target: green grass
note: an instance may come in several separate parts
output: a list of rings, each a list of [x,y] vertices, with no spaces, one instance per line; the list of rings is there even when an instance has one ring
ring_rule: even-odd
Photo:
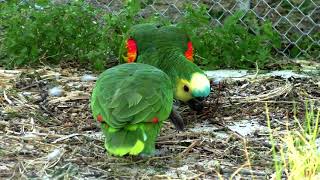
[[[274,159],[274,164],[276,179],[280,179],[284,173],[287,179],[320,179],[320,152],[318,149],[320,145],[315,142],[319,136],[319,131],[320,109],[315,109],[313,103],[310,104],[306,104],[306,111],[305,115],[304,124],[301,124],[296,116],[294,117],[297,125],[297,129],[289,129],[288,126],[284,135],[280,140],[279,144],[279,149],[278,153],[275,149],[275,139],[272,134],[273,134],[270,123],[269,112],[268,106],[266,104],[266,110],[268,126],[270,131],[270,138],[272,145],[272,151]]]

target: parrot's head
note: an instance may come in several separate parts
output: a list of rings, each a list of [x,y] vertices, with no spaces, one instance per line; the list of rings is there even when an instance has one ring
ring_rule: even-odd
[[[178,78],[177,80],[177,84],[175,94],[175,98],[184,102],[190,101],[192,99],[197,99],[202,100],[209,96],[210,92],[210,83],[207,77],[204,73],[200,72],[193,72],[189,77],[185,78]]]

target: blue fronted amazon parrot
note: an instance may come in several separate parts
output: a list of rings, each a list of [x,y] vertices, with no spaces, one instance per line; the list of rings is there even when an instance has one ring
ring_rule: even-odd
[[[197,65],[193,63],[193,50],[192,43],[183,29],[172,25],[168,26],[160,26],[156,24],[138,24],[129,29],[129,30],[120,49],[120,54],[123,60],[128,63],[133,62],[143,63],[152,65],[160,69],[170,77],[174,87],[174,98],[183,102],[187,102],[192,109],[198,110],[202,109],[201,101],[210,94],[210,82],[205,74]]]
[[[121,156],[128,154],[131,155],[145,154],[149,155],[155,152],[155,142],[164,121],[168,119],[172,111],[173,103],[173,87],[169,77],[164,72],[157,68],[150,65],[137,63],[129,63],[116,66],[106,70],[99,77],[92,92],[91,103],[91,107],[94,119],[100,122],[101,128],[105,136],[105,147],[110,154]]]

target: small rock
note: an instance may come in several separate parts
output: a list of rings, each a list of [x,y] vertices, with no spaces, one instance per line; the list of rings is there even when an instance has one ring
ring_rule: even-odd
[[[57,96],[55,97],[59,96],[62,96],[64,91],[63,90],[61,87],[54,87],[50,89],[48,94],[51,96]]]
[[[35,149],[33,145],[27,144],[25,146],[26,151],[27,150],[34,150]]]
[[[48,157],[46,157],[48,161],[57,159],[63,152],[63,150],[61,149],[54,149],[54,151],[53,151],[46,156]]]
[[[30,92],[22,92],[23,97],[24,96],[29,96],[33,94]]]
[[[89,74],[86,74],[81,77],[81,81],[94,81],[98,78],[94,76]]]

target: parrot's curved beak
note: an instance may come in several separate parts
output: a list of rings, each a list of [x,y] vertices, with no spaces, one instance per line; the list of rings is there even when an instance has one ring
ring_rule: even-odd
[[[198,112],[202,111],[202,110],[204,106],[203,105],[203,101],[207,98],[201,97],[197,97],[199,98],[194,98],[188,101],[187,103],[189,107],[193,110],[197,111]]]

